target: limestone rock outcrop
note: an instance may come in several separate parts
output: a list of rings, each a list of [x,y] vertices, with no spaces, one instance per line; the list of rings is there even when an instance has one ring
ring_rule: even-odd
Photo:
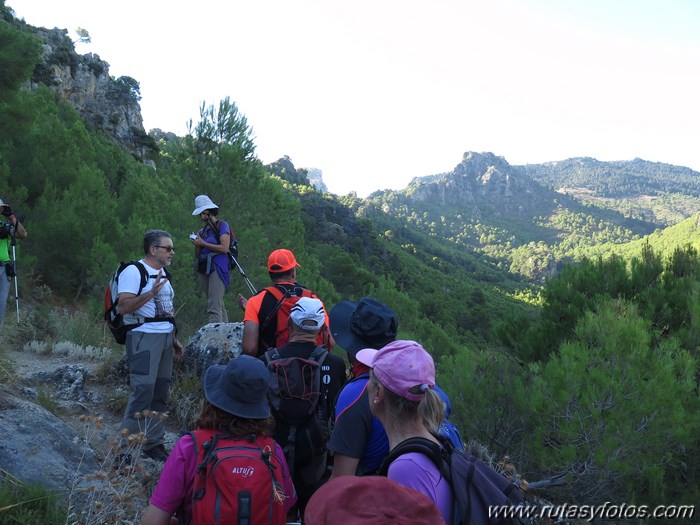
[[[108,63],[95,54],[89,53],[85,55],[78,55],[66,29],[57,29],[35,28],[35,35],[44,43],[41,56],[27,87],[34,90],[40,85],[45,85],[56,94],[59,99],[71,105],[91,128],[100,130],[131,152],[134,157],[146,163],[157,149],[155,142],[145,131],[139,102],[141,97],[138,82],[131,77],[123,76],[116,79],[110,76]]]

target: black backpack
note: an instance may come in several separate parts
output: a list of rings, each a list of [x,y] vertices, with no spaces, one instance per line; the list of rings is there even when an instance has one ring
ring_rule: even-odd
[[[104,318],[108,327],[113,335],[115,340],[119,344],[125,344],[126,340],[127,332],[146,322],[153,322],[168,321],[174,324],[174,319],[147,318],[130,313],[125,315],[119,314],[118,305],[118,287],[119,277],[124,270],[131,265],[135,265],[138,269],[141,277],[138,292],[136,295],[140,295],[147,283],[149,278],[156,278],[157,274],[149,276],[144,265],[138,261],[130,261],[128,262],[121,262],[112,277],[105,290],[104,303]],[[164,275],[169,281],[170,275],[165,266],[163,269]]]
[[[329,386],[321,383],[321,367],[329,353],[324,348],[318,345],[308,358],[295,357],[283,358],[275,347],[263,354],[270,374],[269,381],[268,397],[276,425],[275,436],[285,435],[287,439],[276,439],[283,448],[291,472],[295,472],[295,466],[302,468],[326,453],[328,440],[330,436],[331,421],[329,393]]]
[[[393,449],[380,468],[380,475],[386,476],[390,464],[401,455],[411,452],[417,452],[426,455],[439,468],[442,475],[450,484],[454,496],[453,519],[451,525],[522,525],[530,522],[514,516],[513,509],[524,504],[524,497],[521,490],[504,476],[471,454],[456,449],[448,439],[437,436],[443,446],[424,438],[410,438],[402,442]],[[504,512],[488,512],[495,507],[510,508]]]

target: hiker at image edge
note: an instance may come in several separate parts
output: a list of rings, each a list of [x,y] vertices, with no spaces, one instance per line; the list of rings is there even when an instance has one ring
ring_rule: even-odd
[[[289,334],[287,322],[292,305],[302,296],[318,298],[313,292],[296,282],[296,269],[300,267],[293,253],[287,249],[276,249],[269,255],[267,266],[272,285],[265,288],[249,299],[245,299],[242,295],[238,296],[239,304],[244,310],[244,326],[242,342],[242,350],[246,354],[260,358],[268,348],[281,348],[289,341]],[[330,351],[334,343],[328,329],[329,319],[326,313],[323,328],[318,332],[316,343]]]
[[[2,223],[0,223],[0,327],[1,329],[5,317],[8,297],[12,279],[16,277],[12,251],[12,246],[13,238],[23,239],[27,237],[27,232],[25,228],[16,216],[10,206],[0,199],[0,212],[2,219]]]
[[[418,342],[406,340],[397,340],[379,349],[362,349],[356,355],[356,360],[371,368],[367,390],[371,413],[381,421],[389,439],[390,453],[381,466],[379,474],[384,475],[400,484],[423,493],[433,501],[447,525],[492,525],[488,508],[495,506],[517,505],[523,501],[520,489],[495,470],[474,457],[454,448],[448,439],[431,430],[424,415],[427,405],[434,407],[429,413],[438,413],[443,410],[442,401],[435,389],[435,368],[433,358]],[[499,525],[516,521],[509,519],[497,521]]]
[[[208,368],[202,378],[204,400],[202,408],[194,424],[195,430],[184,435],[178,440],[164,465],[157,484],[142,520],[142,525],[192,524],[197,525],[245,523],[249,524],[284,525],[288,513],[297,500],[289,469],[280,445],[271,438],[275,422],[272,417],[267,397],[269,378],[268,370],[260,360],[246,355],[240,355],[225,365],[215,365]]]
[[[369,367],[356,359],[357,352],[366,348],[379,349],[396,339],[398,331],[398,316],[392,309],[374,298],[366,297],[358,301],[341,301],[330,310],[330,328],[335,342],[346,351],[352,370],[352,379],[345,384],[338,397],[335,409],[335,421],[328,448],[333,454],[333,465],[332,478],[349,475],[367,475],[376,474],[385,457],[389,454],[389,442],[382,424],[370,411],[367,390]],[[456,428],[446,417],[450,401],[446,393],[442,392],[444,396],[444,412],[432,416],[438,420],[433,424],[441,435],[449,435],[456,448],[464,449],[463,441]]]
[[[203,227],[195,234],[190,234],[190,240],[194,246],[197,276],[201,287],[207,297],[207,311],[209,323],[228,323],[228,317],[224,302],[224,296],[230,285],[230,277],[231,261],[229,255],[229,249],[233,240],[233,233],[229,225],[226,221],[218,219],[219,207],[206,195],[198,195],[194,201],[195,208],[191,215],[200,217]]]
[[[173,240],[168,232],[161,230],[149,230],[143,238],[144,257],[137,263],[126,266],[119,276],[117,296],[119,313],[124,317],[125,323],[130,317],[146,319],[127,332],[125,342],[131,391],[121,427],[127,429],[129,435],[135,435],[144,430],[146,441],[142,447],[142,454],[158,461],[164,461],[167,456],[163,441],[164,435],[164,425],[160,416],[136,418],[136,414],[151,410],[161,414],[168,411],[167,403],[172,380],[173,358],[182,358],[183,346],[177,338],[174,317],[174,290],[169,280],[165,268],[171,264],[174,253]],[[142,265],[148,277],[145,285],[141,288],[141,271],[137,265]],[[127,441],[126,437],[122,441],[123,446]]]
[[[317,344],[318,332],[325,327],[326,314],[321,301],[317,298],[301,297],[291,308],[288,320],[289,342],[280,348],[268,350],[261,359],[266,365],[270,373],[270,388],[268,394],[276,424],[273,437],[282,447],[290,469],[299,501],[290,518],[294,522],[303,515],[307,502],[317,488],[327,480],[329,472],[328,465],[327,443],[330,435],[335,398],[346,379],[345,361]]]

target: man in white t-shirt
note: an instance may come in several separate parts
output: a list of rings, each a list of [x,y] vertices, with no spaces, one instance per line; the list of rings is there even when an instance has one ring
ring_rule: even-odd
[[[170,234],[162,230],[151,230],[145,233],[143,242],[144,256],[139,262],[146,271],[148,278],[140,293],[141,283],[141,270],[134,263],[125,268],[119,276],[118,290],[119,312],[127,318],[131,314],[146,321],[127,333],[126,344],[127,358],[129,367],[131,391],[122,425],[131,434],[145,433],[147,439],[142,448],[143,454],[158,461],[165,461],[168,454],[163,444],[164,426],[160,415],[168,411],[167,402],[172,379],[173,358],[182,358],[183,347],[175,335],[173,289],[163,268],[171,264],[174,253],[173,241]],[[144,411],[154,411],[158,413],[152,417],[145,417]]]

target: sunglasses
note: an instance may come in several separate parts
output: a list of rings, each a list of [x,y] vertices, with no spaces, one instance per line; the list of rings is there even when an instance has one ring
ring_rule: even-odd
[[[160,248],[164,249],[169,253],[174,252],[174,246],[169,246],[155,245],[156,248]]]

